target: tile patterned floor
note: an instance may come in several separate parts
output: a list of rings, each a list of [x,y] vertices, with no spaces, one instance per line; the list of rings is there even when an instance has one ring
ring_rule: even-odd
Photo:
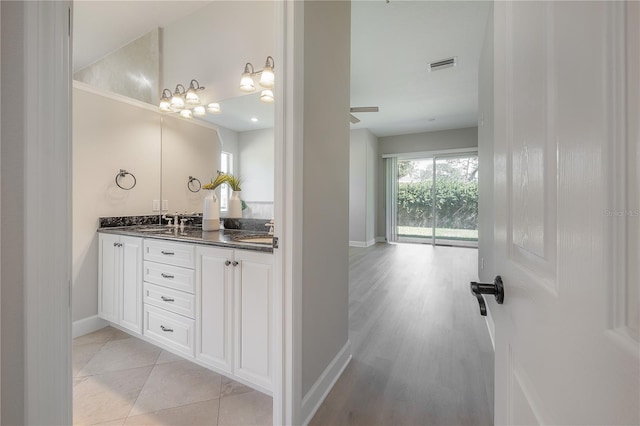
[[[272,425],[272,398],[241,384],[181,358],[111,327],[107,327],[93,333],[73,339],[73,405],[75,425],[169,425],[173,426],[190,425],[206,426],[227,425]]]

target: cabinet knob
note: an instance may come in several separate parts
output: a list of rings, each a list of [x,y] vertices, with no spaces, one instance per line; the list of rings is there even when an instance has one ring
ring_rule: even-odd
[[[228,266],[232,263],[228,260],[226,260],[225,263],[226,266]]]
[[[238,265],[240,263],[236,261],[233,261],[232,264],[234,267]]]

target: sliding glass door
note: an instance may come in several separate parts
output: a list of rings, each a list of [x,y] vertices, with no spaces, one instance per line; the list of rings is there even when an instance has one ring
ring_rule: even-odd
[[[434,224],[433,187],[433,159],[404,160],[399,160],[397,164],[398,173],[397,180],[398,184],[397,188],[396,211],[397,234],[398,238],[407,240],[414,239],[419,240],[432,239]]]
[[[476,155],[460,157],[435,157],[435,164],[436,220],[435,244],[468,245],[477,245],[478,233],[477,221],[478,211],[478,159]]]
[[[455,245],[476,246],[478,237],[477,224],[478,202],[478,160],[475,154],[452,156],[437,156],[414,159],[397,159],[393,196],[393,219],[391,223],[395,223],[396,239],[400,241]]]

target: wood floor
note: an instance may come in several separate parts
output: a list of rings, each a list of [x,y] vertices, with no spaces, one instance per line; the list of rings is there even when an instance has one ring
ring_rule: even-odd
[[[411,244],[377,244],[369,249],[350,249],[350,292],[349,327],[353,359],[313,419],[310,425],[478,425],[493,424],[493,351],[484,319],[480,316],[477,301],[470,293],[469,282],[477,279],[477,249]]]

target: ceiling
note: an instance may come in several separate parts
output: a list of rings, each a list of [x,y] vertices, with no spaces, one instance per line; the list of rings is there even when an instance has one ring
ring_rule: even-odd
[[[478,65],[487,20],[492,3],[481,1],[397,1],[391,0],[389,4],[384,1],[352,1],[351,78],[351,106],[379,106],[379,113],[354,113],[362,122],[351,126],[352,129],[367,128],[380,137],[385,136],[477,126]],[[427,71],[428,63],[456,56],[458,61],[457,67],[432,72]]]
[[[362,122],[351,125],[352,129],[367,128],[380,137],[385,136],[477,126],[478,63],[487,19],[491,9],[491,3],[483,1],[375,1],[352,1],[351,76],[351,106],[379,106],[379,113],[355,113]],[[222,104],[223,114],[208,117],[207,121],[238,131],[273,126],[273,104],[266,109],[251,96],[238,97],[237,83],[243,63],[250,60],[259,69],[265,56],[275,51],[275,19],[269,19],[268,2],[237,2],[221,1],[214,5],[208,1],[105,1],[83,0],[74,2],[74,70],[82,68],[157,27],[166,27],[170,29],[191,28],[191,19],[207,23],[204,35],[180,49],[182,66],[173,68],[164,63],[165,79],[180,81],[198,77],[212,101],[227,98]],[[427,63],[457,56],[457,67],[434,72],[427,72]],[[249,116],[258,116],[260,124],[248,122]],[[211,43],[211,40],[232,40],[233,43]],[[241,19],[242,26],[228,24],[236,19]],[[225,58],[231,65],[221,64],[219,58]],[[234,13],[242,18],[229,18]],[[263,13],[254,13],[262,7]]]

